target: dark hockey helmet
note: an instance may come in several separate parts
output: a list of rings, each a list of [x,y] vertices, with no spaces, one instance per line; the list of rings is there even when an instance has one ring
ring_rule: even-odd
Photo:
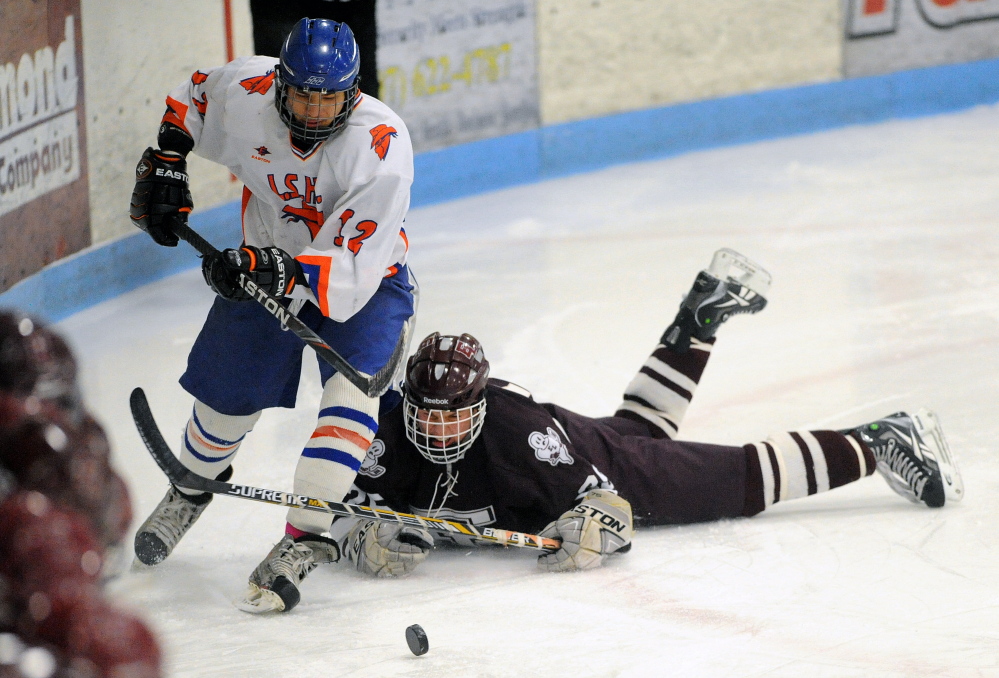
[[[67,344],[61,337],[28,316],[14,311],[2,311],[0,315],[0,389],[17,397],[34,396],[39,399],[50,402],[70,413],[78,415],[83,412],[76,380],[77,370],[76,362]]]
[[[301,18],[294,26],[281,49],[280,60],[275,69],[275,103],[280,116],[296,140],[311,143],[327,139],[344,128],[357,100],[358,95],[360,55],[352,31],[346,24],[324,19]],[[343,93],[343,103],[338,112],[330,112],[329,94]]]
[[[96,533],[106,545],[123,538],[131,518],[130,501],[124,484],[111,467],[109,446],[104,431],[83,407],[76,379],[76,362],[67,344],[59,335],[26,316],[17,312],[3,311],[0,315],[0,477],[0,485],[12,483],[21,488],[40,492],[58,503],[84,513],[92,522]]]
[[[424,339],[407,363],[404,402],[404,413],[407,437],[427,459],[435,463],[451,463],[462,458],[482,430],[486,409],[485,390],[489,373],[489,364],[477,339],[467,333],[460,336],[444,335],[435,332]]]

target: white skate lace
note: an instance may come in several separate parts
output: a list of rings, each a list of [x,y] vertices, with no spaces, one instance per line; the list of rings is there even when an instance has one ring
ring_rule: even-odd
[[[172,486],[165,500],[150,517],[142,531],[155,533],[170,549],[176,545],[204,509],[205,505],[198,505],[184,498],[182,494]]]
[[[879,463],[879,468],[883,466],[892,474],[887,476],[891,485],[898,491],[906,496],[912,493],[911,499],[918,501],[929,478],[917,462],[912,459],[893,437],[889,439],[874,449],[876,459]],[[904,487],[898,487],[899,483],[904,483]]]
[[[277,556],[269,561],[269,567],[275,576],[284,576],[296,585],[310,572],[317,566],[314,549],[304,543],[291,541],[283,547]]]

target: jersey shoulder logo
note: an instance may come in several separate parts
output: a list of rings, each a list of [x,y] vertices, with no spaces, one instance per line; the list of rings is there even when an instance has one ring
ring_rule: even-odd
[[[547,427],[547,434],[537,431],[531,433],[528,438],[528,442],[534,450],[536,458],[541,461],[550,463],[553,467],[561,463],[571,465],[575,462],[570,455],[566,446],[562,441],[557,432],[550,427]]]
[[[369,131],[372,137],[371,147],[382,161],[384,161],[389,151],[391,140],[393,137],[397,137],[398,133],[396,129],[380,123]]]
[[[202,84],[208,79],[208,75],[204,73],[199,70],[194,73],[191,78],[192,83],[196,85]]]
[[[207,111],[208,104],[207,97],[207,93],[202,93],[200,98],[193,98],[192,102],[200,116],[203,121]]]
[[[385,474],[386,468],[378,464],[378,459],[385,453],[385,443],[381,440],[377,439],[372,442],[360,467],[357,473],[373,478],[377,478]]]
[[[273,84],[275,75],[273,69],[264,75],[251,77],[241,80],[239,84],[246,90],[248,94],[257,93],[262,95],[267,93]]]

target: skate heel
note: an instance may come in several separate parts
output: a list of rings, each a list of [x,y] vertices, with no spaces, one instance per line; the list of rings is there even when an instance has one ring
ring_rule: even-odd
[[[964,498],[964,486],[962,477],[944,435],[936,414],[928,409],[922,408],[912,416],[916,431],[922,439],[925,446],[922,452],[933,457],[939,467],[943,482],[945,495],[948,502],[957,502]]]

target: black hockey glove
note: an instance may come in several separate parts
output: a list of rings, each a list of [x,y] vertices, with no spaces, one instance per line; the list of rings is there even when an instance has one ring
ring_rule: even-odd
[[[297,283],[306,281],[300,265],[289,253],[276,247],[259,248],[245,245],[238,249],[228,249],[203,257],[202,272],[207,283],[219,296],[232,301],[242,301],[252,299],[251,293],[245,290],[239,284],[240,276],[245,275],[249,281],[275,298],[281,299],[291,293]]]
[[[133,223],[139,228],[145,231],[160,245],[173,247],[177,245],[178,238],[171,228],[172,220],[177,219],[186,224],[187,215],[193,208],[185,157],[174,151],[157,150],[150,147],[145,150],[136,167],[136,182],[131,199],[130,216]]]

